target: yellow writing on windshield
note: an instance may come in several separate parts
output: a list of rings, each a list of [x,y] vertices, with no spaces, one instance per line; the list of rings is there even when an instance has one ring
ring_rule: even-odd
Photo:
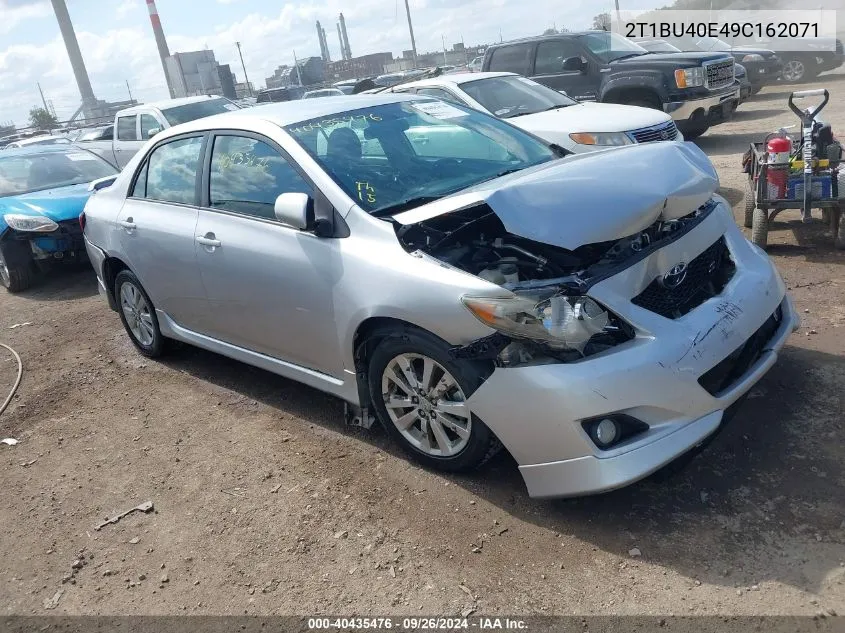
[[[258,157],[254,154],[250,152],[234,152],[232,153],[225,153],[216,155],[215,159],[220,169],[226,170],[230,168],[234,165],[244,166],[250,168],[256,168],[266,172],[269,168],[269,157]]]
[[[375,189],[367,182],[362,182],[358,181],[356,185],[359,201],[366,202],[373,205],[376,201]]]

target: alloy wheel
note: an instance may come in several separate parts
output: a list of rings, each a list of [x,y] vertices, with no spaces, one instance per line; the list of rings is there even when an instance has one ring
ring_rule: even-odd
[[[146,347],[151,346],[154,340],[155,333],[151,312],[148,304],[140,290],[133,284],[125,281],[120,288],[120,297],[121,307],[128,327],[137,342]]]
[[[788,81],[793,82],[801,80],[805,73],[805,68],[803,63],[798,60],[790,60],[784,65],[783,72],[783,78]]]
[[[420,354],[406,353],[394,357],[387,365],[382,376],[382,392],[386,409],[391,421],[408,443],[424,454],[435,457],[447,457],[455,455],[464,449],[469,441],[472,428],[472,420],[469,406],[464,393],[453,376],[441,365],[429,357]]]

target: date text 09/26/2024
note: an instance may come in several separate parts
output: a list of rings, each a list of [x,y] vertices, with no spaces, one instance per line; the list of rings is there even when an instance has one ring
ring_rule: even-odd
[[[461,617],[446,618],[442,617],[316,617],[307,619],[307,626],[309,630],[376,630],[380,629],[406,631],[495,630],[518,630],[525,631],[529,628],[525,620],[501,617],[477,617],[473,618]]]

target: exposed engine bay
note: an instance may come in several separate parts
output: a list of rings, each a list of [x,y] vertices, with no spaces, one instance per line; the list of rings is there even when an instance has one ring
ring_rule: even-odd
[[[523,364],[542,358],[560,361],[577,360],[631,339],[634,335],[632,328],[585,294],[592,285],[628,267],[687,232],[707,216],[716,205],[712,200],[688,215],[670,220],[658,220],[636,234],[615,240],[584,245],[571,250],[520,237],[508,232],[493,210],[484,203],[396,228],[398,238],[408,252],[421,252],[512,291],[521,305],[505,306],[507,321],[503,323],[488,321],[499,333],[456,351],[459,355],[476,358],[485,357],[495,359],[502,365]],[[477,317],[486,308],[466,305]]]

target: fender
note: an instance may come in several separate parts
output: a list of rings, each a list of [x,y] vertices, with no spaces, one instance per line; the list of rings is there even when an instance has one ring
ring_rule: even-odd
[[[608,101],[608,96],[618,91],[634,89],[648,90],[654,92],[663,104],[669,99],[665,83],[666,79],[664,73],[658,70],[634,70],[626,73],[612,72],[607,74],[606,79],[600,89],[600,101],[604,102]]]

